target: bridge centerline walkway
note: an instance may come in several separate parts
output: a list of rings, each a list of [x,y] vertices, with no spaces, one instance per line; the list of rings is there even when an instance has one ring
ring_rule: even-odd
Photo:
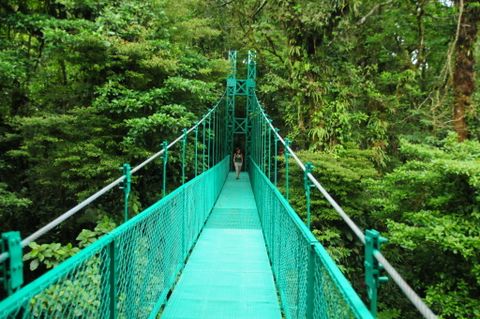
[[[281,314],[275,285],[267,253],[256,206],[248,175],[242,172],[239,180],[235,179],[234,173],[229,173],[225,184],[208,220],[172,293],[160,318],[281,318]]]

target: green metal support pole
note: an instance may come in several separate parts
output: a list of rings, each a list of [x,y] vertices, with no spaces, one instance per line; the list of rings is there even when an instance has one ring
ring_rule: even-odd
[[[220,160],[220,143],[219,138],[220,134],[219,129],[219,113],[218,108],[215,112],[215,127],[214,132],[215,148],[214,165],[216,165]]]
[[[311,187],[313,186],[308,177],[308,174],[312,173],[313,169],[313,166],[311,162],[307,162],[305,165],[304,178],[304,186],[306,198],[307,219],[306,224],[306,225],[310,231],[311,229]]]
[[[252,127],[251,130],[252,137],[251,140],[251,157],[253,162],[255,162],[256,158],[256,147],[257,143],[256,136],[256,119],[255,112],[252,113],[251,122]]]
[[[109,258],[110,262],[109,269],[109,302],[110,300],[109,306],[110,314],[109,319],[117,319],[117,289],[116,285],[117,279],[116,281],[117,268],[116,270],[117,260],[115,242],[113,239],[109,246]]]
[[[162,191],[162,197],[165,197],[166,195],[166,187],[167,171],[168,153],[168,142],[166,141],[165,140],[162,144],[164,150],[163,157],[163,172]]]
[[[274,150],[275,154],[274,161],[274,185],[277,186],[278,170],[278,142],[279,140],[276,134],[274,136]],[[279,133],[279,129],[277,128],[275,128],[275,132],[278,133]]]
[[[272,180],[271,175],[271,129],[269,124],[273,121],[270,119],[268,119],[267,127],[268,133],[268,177],[270,181]]]
[[[262,119],[262,157],[263,155],[262,162],[262,169],[264,174],[266,175],[267,173],[267,149],[266,142],[267,136],[266,125],[266,121],[263,117]]]
[[[187,130],[185,127],[183,130],[182,149],[182,186],[185,182],[186,178],[185,174],[186,158],[186,153],[187,135]]]
[[[288,148],[290,144],[290,140],[287,138],[285,138],[285,147],[284,151],[285,159],[285,165],[286,191],[286,198],[288,202],[289,200],[289,153]]]
[[[307,278],[306,300],[307,300],[306,310],[305,314],[307,319],[314,319],[315,289],[315,272],[317,265],[315,265],[315,242],[310,243],[308,251]]]
[[[255,117],[256,123],[256,130],[255,137],[256,145],[255,160],[256,164],[260,167],[260,153],[261,145],[260,140],[261,142],[260,129],[260,124],[258,110],[257,108],[256,119]]]
[[[205,165],[206,141],[206,135],[205,137],[206,129],[206,118],[202,123],[202,132],[203,130],[202,139],[202,174],[205,170]]]
[[[226,142],[227,142],[227,137],[226,135],[228,131],[226,120],[226,111],[224,108],[223,111],[224,114],[222,115],[224,120],[223,119],[222,126],[222,133],[223,151],[223,158],[227,156],[228,154],[228,150]]]
[[[215,133],[216,140],[215,145],[216,143],[216,154],[215,159],[216,157],[215,165],[220,162],[222,158],[221,155],[221,139],[220,141],[221,135],[219,134],[221,134],[220,130],[221,130],[220,118],[221,118],[220,112],[217,108],[216,121],[216,135]]]
[[[257,144],[256,142],[257,146],[256,162],[260,169],[262,168],[261,158],[260,152],[261,152],[262,145],[261,126],[260,118],[258,116],[257,121],[257,140],[256,138]]]
[[[229,136],[228,138],[229,130],[229,126],[228,122],[229,118],[228,113],[228,105],[225,105],[226,108],[224,113],[223,122],[225,126],[224,125],[224,130],[223,134],[224,140],[223,139],[224,145],[224,150],[225,154],[229,154],[229,148],[228,144]]]
[[[388,281],[388,277],[384,276],[380,276],[380,273],[383,269],[382,265],[378,262],[374,256],[375,252],[380,250],[383,243],[387,242],[387,239],[381,236],[379,232],[375,230],[366,230],[365,233],[365,281],[367,288],[367,295],[370,302],[370,312],[375,319],[377,316],[377,308],[378,288],[380,284]]]
[[[263,172],[263,122],[261,119],[261,114],[259,114],[258,117],[258,151],[257,155],[258,159],[258,165],[261,169]]]
[[[217,145],[216,141],[217,137],[217,131],[216,133],[217,126],[216,121],[217,123],[217,115],[215,110],[212,115],[213,116],[212,129],[212,156],[211,167],[215,166],[215,165],[217,158]]]
[[[123,174],[125,177],[123,181],[123,186],[122,186],[124,194],[124,222],[128,221],[129,217],[129,198],[131,190],[131,168],[130,164],[126,163],[123,166]]]
[[[213,140],[211,144],[212,144],[211,147],[212,148],[211,155],[212,158],[210,162],[212,167],[214,166],[215,162],[216,142],[215,144],[216,135],[216,131],[215,133],[216,127],[216,113],[215,110],[212,114],[213,119],[212,122],[212,128],[210,134],[212,140]],[[212,137],[213,134],[213,139]]]
[[[9,256],[7,260],[0,264],[0,280],[2,283],[7,296],[11,295],[19,289],[20,289],[23,284],[23,253],[21,243],[20,231],[10,231],[1,234],[0,249],[0,253],[8,252]]]
[[[194,168],[195,177],[197,176],[198,172],[198,126],[196,126],[194,130],[195,136],[195,147],[194,145],[195,150],[194,161],[195,161]]]
[[[211,112],[210,114],[207,120],[208,120],[208,131],[207,135],[208,139],[208,148],[207,165],[207,169],[211,168],[210,167],[211,155]]]
[[[221,111],[220,108],[217,115],[217,163],[221,161],[223,158],[223,143],[222,139],[223,131],[222,133],[223,128],[221,119],[223,118],[223,114],[222,116]]]

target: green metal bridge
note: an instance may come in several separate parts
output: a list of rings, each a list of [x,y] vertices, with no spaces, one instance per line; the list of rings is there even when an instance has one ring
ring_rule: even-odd
[[[1,240],[0,273],[7,297],[0,302],[0,318],[282,318],[375,318],[377,314],[377,287],[388,278],[381,275],[384,271],[399,287],[424,318],[437,318],[379,251],[384,238],[374,230],[361,231],[311,173],[311,163],[302,163],[274,126],[255,95],[256,65],[254,52],[249,51],[246,59],[247,79],[237,79],[237,51],[230,51],[229,58],[231,67],[225,94],[213,108],[191,128],[171,143],[164,142],[161,150],[134,168],[125,163],[122,176],[22,241],[17,231],[4,233]],[[124,194],[124,223],[31,283],[23,286],[22,249],[118,185],[122,185]],[[365,247],[365,265],[366,305],[310,230],[310,193],[318,190],[340,215]],[[129,218],[128,206],[132,175],[157,158],[163,161],[163,197],[137,216]],[[303,172],[307,217],[303,222],[289,203],[289,165],[298,165]],[[175,144],[182,160],[182,185],[167,195],[166,188],[168,157]],[[245,140],[245,171],[238,180],[231,171],[233,147],[239,136]],[[186,180],[186,145],[194,148],[194,177]],[[280,156],[285,156],[284,193],[277,188]]]

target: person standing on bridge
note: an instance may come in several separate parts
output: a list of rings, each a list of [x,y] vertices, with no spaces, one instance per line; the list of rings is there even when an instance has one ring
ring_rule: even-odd
[[[239,179],[239,176],[242,168],[243,160],[243,155],[241,152],[240,148],[237,147],[233,157],[233,161],[236,173],[236,179]]]

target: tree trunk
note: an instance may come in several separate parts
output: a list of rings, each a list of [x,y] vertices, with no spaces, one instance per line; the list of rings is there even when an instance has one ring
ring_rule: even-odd
[[[453,78],[454,99],[453,120],[454,130],[457,132],[459,141],[464,141],[468,136],[468,128],[466,123],[465,114],[471,104],[471,98],[474,91],[475,78],[474,69],[475,62],[474,55],[474,46],[477,34],[477,25],[480,16],[478,8],[474,7],[478,2],[477,0],[457,0],[456,3],[459,7],[463,6],[463,13],[460,22],[460,28],[458,36],[458,40],[455,47],[455,68]]]
[[[416,66],[419,71],[420,69],[421,82],[421,86],[424,90],[425,82],[426,61],[425,46],[425,27],[424,22],[425,10],[425,6],[428,0],[421,0],[416,2],[417,21],[418,33],[417,56]]]

